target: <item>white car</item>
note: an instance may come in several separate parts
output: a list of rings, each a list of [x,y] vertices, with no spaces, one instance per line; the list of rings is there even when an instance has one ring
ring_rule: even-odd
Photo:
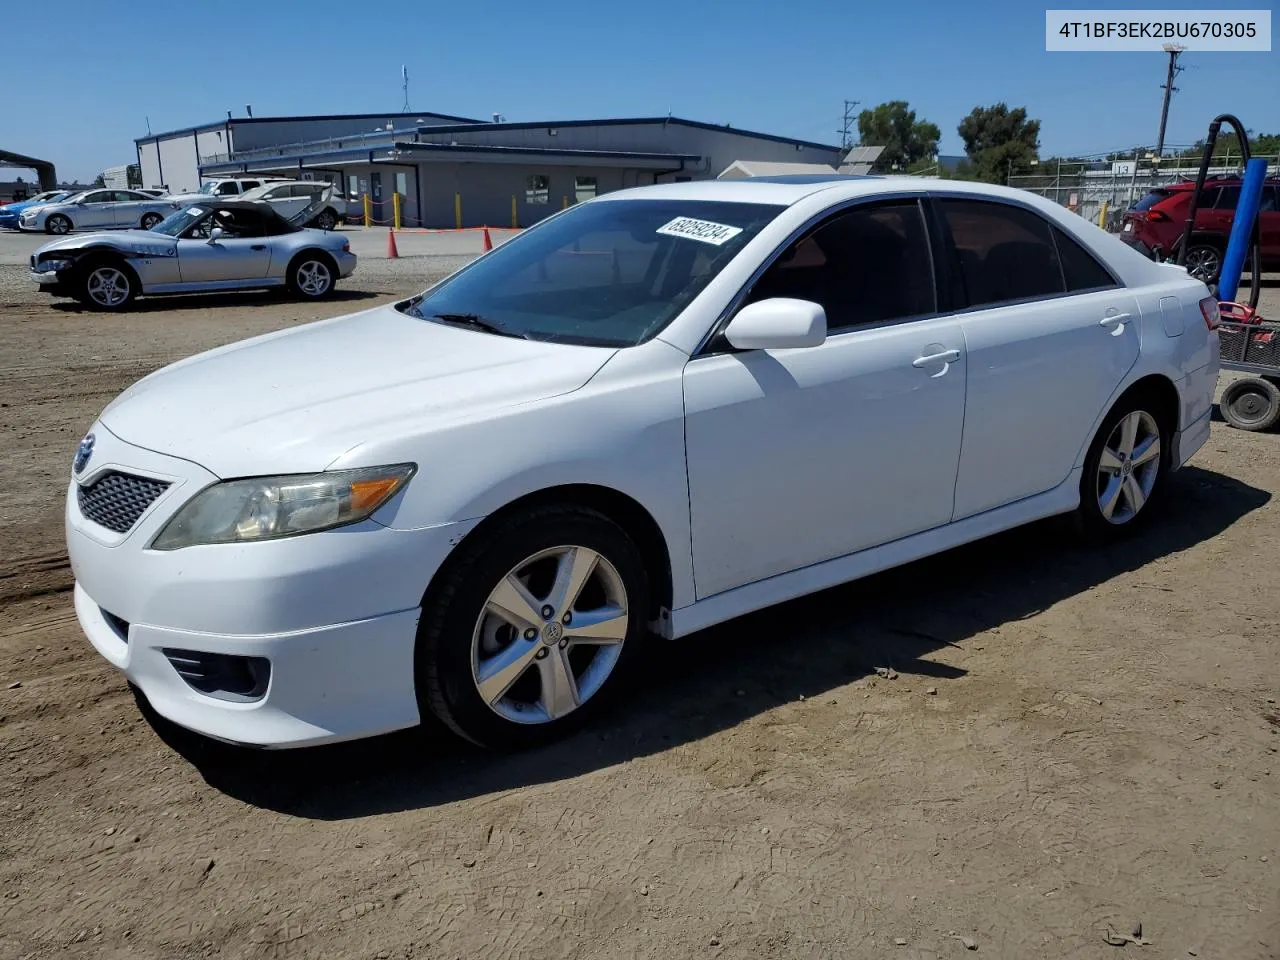
[[[26,209],[20,215],[19,228],[24,231],[42,231],[56,235],[65,235],[75,230],[134,229],[148,230],[178,209],[180,205],[166,198],[157,198],[134,190],[96,189],[77,194],[57,202]]]
[[[205,181],[198,191],[185,192],[167,195],[167,199],[183,204],[206,202],[214,198],[237,198],[244,193],[268,183],[276,182],[279,179],[256,177],[254,178],[230,178]]]
[[[965,182],[830,176],[659,185],[611,193],[558,213],[411,300],[240,342],[185,360],[145,377],[108,406],[78,448],[67,498],[66,525],[78,618],[90,641],[166,719],[219,740],[280,747],[367,736],[414,725],[429,710],[471,741],[503,748],[543,741],[586,719],[650,651],[719,622],[1051,515],[1075,513],[1084,530],[1103,541],[1141,526],[1165,479],[1205,443],[1218,368],[1217,301],[1181,268],[1149,261],[1072,213],[1029,193]]]
[[[239,199],[248,201],[255,200],[267,203],[284,219],[300,225],[311,226],[325,230],[333,230],[344,220],[347,210],[345,201],[328,181],[277,181],[266,183],[257,188],[246,191]]]

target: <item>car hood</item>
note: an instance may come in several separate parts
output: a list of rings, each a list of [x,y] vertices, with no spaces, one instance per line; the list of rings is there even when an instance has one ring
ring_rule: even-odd
[[[149,375],[124,392],[103,411],[101,424],[126,442],[197,463],[221,477],[320,471],[355,447],[391,430],[406,434],[423,432],[450,420],[556,396],[581,388],[616,350],[520,340],[419,320],[388,306],[267,335],[191,357]]]
[[[37,254],[59,251],[71,252],[94,247],[108,246],[137,253],[149,253],[155,256],[165,256],[176,247],[176,238],[150,231],[133,229],[68,235],[44,244],[38,249]]]

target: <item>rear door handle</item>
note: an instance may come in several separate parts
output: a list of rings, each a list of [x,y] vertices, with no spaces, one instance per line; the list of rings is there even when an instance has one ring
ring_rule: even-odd
[[[1117,313],[1104,316],[1099,322],[1100,326],[1109,328],[1118,326],[1131,319],[1131,314],[1127,313]]]
[[[945,363],[947,364],[955,362],[960,358],[960,351],[957,349],[951,349],[937,353],[919,357],[912,362],[912,366],[916,368],[923,368]]]
[[[262,251],[268,248],[263,244],[254,244],[256,245],[251,245],[250,249],[254,251]]]

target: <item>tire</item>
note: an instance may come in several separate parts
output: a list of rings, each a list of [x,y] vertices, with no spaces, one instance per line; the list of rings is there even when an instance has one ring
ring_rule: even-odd
[[[320,251],[305,251],[294,258],[289,265],[286,279],[289,290],[297,298],[307,300],[318,300],[326,298],[333,293],[337,278],[337,269],[330,257]]]
[[[73,225],[70,219],[64,215],[60,214],[53,214],[47,218],[45,225],[45,232],[54,235],[66,235],[73,231]]]
[[[142,230],[150,230],[164,219],[162,216],[156,213],[148,213],[142,217],[140,222]]]
[[[1259,377],[1253,377],[1234,381],[1224,388],[1219,406],[1222,414],[1227,423],[1238,429],[1255,432],[1269,430],[1280,421],[1280,388],[1272,381]]]
[[[78,268],[73,290],[77,300],[91,309],[104,312],[117,312],[127,309],[136,298],[140,285],[136,273],[123,261],[107,258],[99,258],[85,263]]]
[[[1158,499],[1170,466],[1172,428],[1149,393],[1137,393],[1121,399],[1104,420],[1086,455],[1080,489],[1080,504],[1076,512],[1076,526],[1085,539],[1096,541],[1115,540],[1132,533],[1141,527],[1151,513],[1153,500]],[[1147,442],[1155,442],[1154,454]]]
[[[649,609],[649,580],[640,551],[622,528],[595,510],[553,504],[510,517],[461,545],[429,592],[418,631],[415,672],[420,711],[430,711],[455,732],[480,746],[500,750],[520,749],[557,739],[585,723],[625,686],[643,654]],[[563,570],[588,571],[574,600],[562,600],[570,591],[556,589],[556,572]],[[591,625],[610,638],[575,642],[575,629]],[[524,595],[524,614],[496,614],[497,603],[520,609]],[[510,586],[517,575],[525,594]]]
[[[335,229],[338,223],[338,217],[335,211],[330,208],[325,208],[315,219],[313,224],[316,228],[328,231]]]
[[[1223,249],[1219,244],[1202,240],[1191,242],[1187,250],[1185,264],[1189,274],[1193,277],[1211,286],[1217,282],[1221,272],[1224,253]]]

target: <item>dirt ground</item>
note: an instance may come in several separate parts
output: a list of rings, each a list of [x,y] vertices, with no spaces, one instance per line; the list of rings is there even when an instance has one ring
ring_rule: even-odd
[[[637,697],[573,740],[515,758],[483,755],[431,728],[361,743],[289,753],[254,753],[201,745],[141,715],[122,678],[89,648],[75,624],[60,517],[71,455],[83,431],[115,393],[160,364],[230,340],[371,305],[421,288],[430,265],[402,259],[395,273],[368,265],[323,309],[258,295],[161,302],[122,317],[96,317],[25,292],[17,265],[1,268],[0,315],[0,958],[237,958],[952,957],[1141,957],[1280,958],[1280,591],[1274,588],[1280,521],[1280,436],[1243,434],[1216,423],[1206,449],[1171,482],[1163,510],[1143,538],[1103,551],[1078,547],[1054,522],[1039,525],[716,628],[663,657]],[[1149,945],[1109,946],[1107,930],[1130,935],[1138,922]],[[1271,287],[1266,312],[1280,317],[1280,288]]]

